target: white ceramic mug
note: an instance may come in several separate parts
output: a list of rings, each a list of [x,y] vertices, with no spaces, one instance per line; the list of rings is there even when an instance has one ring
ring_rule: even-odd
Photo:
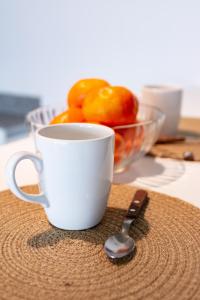
[[[165,115],[166,116],[164,124],[161,131],[160,135],[175,135],[177,131],[178,124],[180,119],[181,106],[182,100],[182,89],[179,87],[169,85],[147,85],[142,88],[142,102],[156,107],[160,109]]]
[[[36,144],[40,154],[38,155],[26,152],[20,152],[15,154],[9,159],[6,169],[7,181],[10,188],[13,193],[22,200],[41,204],[44,208],[48,219],[51,224],[61,229],[78,230],[86,229],[94,226],[100,222],[105,212],[113,175],[114,147],[114,131],[110,128],[101,125],[81,123],[70,123],[48,126],[38,130],[36,134]],[[16,182],[15,173],[16,168],[19,162],[25,159],[30,159],[34,164],[40,179],[41,194],[35,195],[28,194],[22,191],[18,186]]]

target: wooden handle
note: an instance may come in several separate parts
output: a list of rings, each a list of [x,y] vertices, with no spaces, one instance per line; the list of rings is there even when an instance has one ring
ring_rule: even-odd
[[[144,190],[137,190],[135,194],[132,201],[127,213],[126,217],[128,218],[135,219],[137,218],[139,214],[141,209],[146,202],[148,198],[147,196],[147,192]]]
[[[183,136],[170,136],[162,135],[164,136],[160,136],[158,140],[157,139],[156,144],[161,144],[172,143],[181,142],[185,141],[186,138]]]

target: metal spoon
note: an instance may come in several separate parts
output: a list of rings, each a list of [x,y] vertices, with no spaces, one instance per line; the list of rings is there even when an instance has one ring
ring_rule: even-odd
[[[187,161],[194,161],[195,160],[193,152],[189,151],[185,151],[183,154],[183,159]]]
[[[147,200],[147,192],[143,190],[138,190],[135,194],[131,204],[124,219],[121,232],[114,235],[108,238],[105,243],[104,247],[105,253],[106,251],[107,256],[113,259],[121,258],[130,254],[134,251],[135,245],[135,241],[130,237],[128,233],[131,225],[136,220],[140,213],[142,208],[146,202]]]

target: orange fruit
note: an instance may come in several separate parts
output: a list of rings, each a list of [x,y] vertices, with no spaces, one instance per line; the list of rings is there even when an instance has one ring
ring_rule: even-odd
[[[135,151],[139,151],[141,148],[144,141],[145,135],[145,130],[144,126],[140,126],[135,129],[137,129],[135,133],[134,146]]]
[[[122,160],[122,154],[116,151],[114,153],[114,164],[119,164]]]
[[[50,123],[51,125],[61,123],[67,123],[68,121],[68,111],[65,111],[60,114],[56,116],[52,119]]]
[[[76,107],[81,108],[83,104],[83,102],[86,96],[90,93],[92,89],[101,88],[107,86],[109,86],[109,83],[107,81],[100,79],[90,78],[92,79],[84,79],[80,80],[73,85],[68,94],[68,103],[69,107]]]
[[[84,118],[83,114],[82,109],[74,107],[70,107],[68,111],[68,122],[84,122]]]
[[[144,132],[144,130],[142,126],[136,126],[136,127],[120,129],[118,130],[121,135],[123,136],[125,143],[125,152],[129,155],[138,151],[139,151],[143,142]]]
[[[125,144],[124,139],[121,134],[120,134],[116,132],[115,133],[115,142],[114,157],[114,161],[115,163],[119,163],[121,160],[123,156]]]
[[[127,89],[123,87],[113,86],[109,86],[98,89],[93,89],[86,97],[83,104],[83,112],[86,122],[99,122],[105,125],[110,126],[123,125],[132,123],[135,121],[137,112],[137,100],[136,96],[132,94],[132,92]]]
[[[50,124],[66,123],[75,122],[84,122],[84,119],[82,111],[80,108],[70,107],[69,110],[62,113],[57,116],[52,120]]]
[[[129,154],[132,152],[133,146],[135,135],[135,128],[126,128],[122,129],[119,129],[120,134],[123,136],[125,144],[125,151],[128,155]]]

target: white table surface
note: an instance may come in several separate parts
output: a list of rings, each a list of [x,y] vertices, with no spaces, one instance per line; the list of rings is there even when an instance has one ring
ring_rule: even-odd
[[[133,164],[129,170],[124,173],[115,175],[114,178],[114,183],[126,183],[132,185],[136,185],[173,196],[180,198],[200,208],[200,162],[188,162],[169,159],[147,157],[146,156]],[[14,153],[18,151],[29,151],[34,152],[34,145],[31,136],[5,145],[0,145],[0,190],[8,189],[7,188],[4,172],[6,163],[9,157]],[[19,185],[24,185],[37,183],[37,175],[30,161],[22,161],[16,172]]]

